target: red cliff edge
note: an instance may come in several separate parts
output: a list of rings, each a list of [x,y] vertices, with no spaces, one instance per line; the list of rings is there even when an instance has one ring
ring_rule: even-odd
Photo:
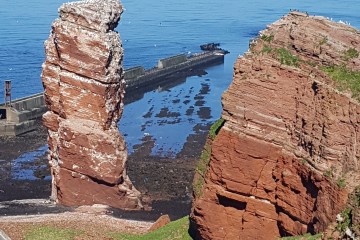
[[[204,178],[205,182],[194,200],[191,216],[191,229],[196,239],[275,239],[279,237],[322,232],[336,219],[336,215],[344,210],[349,195],[360,183],[359,163],[360,149],[356,146],[360,139],[360,121],[359,90],[351,90],[351,83],[346,83],[342,80],[334,80],[336,71],[343,71],[360,76],[360,32],[348,25],[341,23],[335,23],[323,17],[311,17],[304,13],[292,12],[261,31],[257,39],[251,42],[249,52],[239,57],[234,66],[233,82],[222,97],[223,109],[222,118],[226,121],[212,143],[210,162]]]

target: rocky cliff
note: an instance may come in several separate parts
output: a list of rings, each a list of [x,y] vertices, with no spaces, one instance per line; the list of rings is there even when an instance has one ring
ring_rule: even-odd
[[[210,163],[205,175],[205,182],[194,202],[191,217],[191,227],[197,239],[275,239],[281,236],[297,235],[324,231],[328,226],[344,208],[349,195],[360,182],[359,164],[360,150],[356,145],[360,140],[360,107],[358,102],[360,89],[360,32],[346,24],[332,22],[326,18],[309,16],[305,13],[291,12],[262,31],[257,39],[251,41],[249,51],[243,56],[239,57],[234,66],[233,82],[222,97],[223,109],[222,118],[226,121],[212,144]]]
[[[117,25],[123,10],[119,0],[88,0],[63,4],[59,10],[60,17],[54,21],[49,39],[45,42],[46,60],[43,65],[42,78],[45,94],[45,100],[49,110],[43,117],[43,121],[48,130],[49,160],[51,167],[53,183],[52,197],[58,202],[65,205],[84,205],[100,203],[123,209],[138,209],[142,207],[139,198],[140,194],[133,186],[126,173],[127,148],[123,138],[118,131],[117,123],[123,111],[124,84],[122,64],[123,52],[120,36],[114,29]]]

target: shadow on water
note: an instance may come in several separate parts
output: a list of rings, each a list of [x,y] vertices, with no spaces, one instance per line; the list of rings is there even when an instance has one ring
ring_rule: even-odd
[[[49,169],[47,162],[46,156],[48,145],[45,145],[32,152],[25,153],[20,156],[16,159],[12,160],[11,167],[11,178],[14,180],[37,180],[41,179],[46,180],[51,180]]]

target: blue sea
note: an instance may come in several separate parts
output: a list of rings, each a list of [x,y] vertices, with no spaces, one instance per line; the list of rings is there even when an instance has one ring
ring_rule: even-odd
[[[322,15],[337,21],[346,21],[360,29],[360,0],[327,1],[297,0],[292,1],[276,0],[244,0],[240,1],[188,0],[138,0],[134,1],[122,0],[125,10],[117,30],[121,36],[125,53],[124,62],[125,68],[141,65],[147,68],[155,66],[158,59],[181,53],[193,53],[200,52],[199,45],[210,42],[219,42],[230,54],[226,55],[224,64],[207,68],[205,75],[189,77],[173,88],[156,90],[145,93],[142,98],[125,106],[124,114],[119,124],[120,131],[125,135],[130,153],[137,144],[141,143],[144,136],[151,136],[155,143],[152,154],[177,153],[182,147],[187,137],[194,132],[195,126],[205,126],[219,118],[221,113],[221,96],[232,80],[233,66],[236,58],[247,50],[250,39],[257,36],[258,32],[287,13],[291,9],[306,11],[311,15]],[[0,0],[0,103],[3,102],[3,80],[11,80],[13,84],[13,98],[18,98],[43,91],[40,76],[44,55],[43,41],[48,38],[52,22],[57,16],[57,10],[64,0]],[[159,117],[164,110],[170,112],[169,117]]]

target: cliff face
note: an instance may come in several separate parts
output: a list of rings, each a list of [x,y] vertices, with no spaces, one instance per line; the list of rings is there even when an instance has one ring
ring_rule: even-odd
[[[135,209],[142,208],[139,199],[140,193],[133,187],[126,173],[125,165],[127,158],[127,151],[125,143],[117,128],[117,123],[122,114],[125,83],[123,79],[123,71],[122,67],[123,51],[119,34],[113,30],[117,25],[123,10],[118,0],[91,0],[63,4],[59,10],[60,17],[54,21],[49,39],[45,42],[46,60],[43,66],[42,79],[45,92],[45,100],[49,110],[43,117],[44,125],[48,128],[49,160],[51,166],[53,181],[52,197],[57,201],[65,205],[84,205],[98,203],[106,204],[118,208]]]
[[[347,25],[333,22],[321,17],[310,17],[303,13],[293,12],[263,30],[259,37],[250,43],[250,51],[235,62],[233,82],[223,96],[223,110],[222,117],[226,121],[212,144],[211,161],[205,177],[205,183],[202,188],[202,195],[195,199],[191,216],[192,228],[199,239],[275,239],[280,236],[297,235],[322,231],[334,220],[336,215],[343,210],[349,194],[360,182],[359,164],[360,150],[357,145],[360,139],[360,106],[354,98],[359,98],[356,89],[350,93],[351,84],[340,80],[334,81],[336,70],[359,76],[360,64],[360,32]]]

